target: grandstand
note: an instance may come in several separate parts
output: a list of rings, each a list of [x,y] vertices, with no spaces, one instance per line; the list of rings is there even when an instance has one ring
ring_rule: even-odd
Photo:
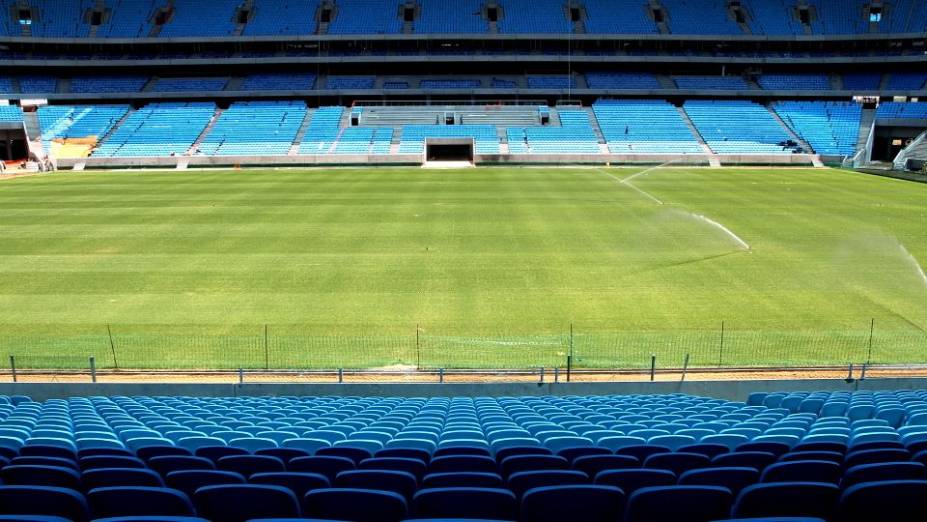
[[[287,520],[346,522],[860,522],[922,520],[927,493],[927,241],[922,220],[927,203],[927,1],[904,0],[0,0],[0,357],[0,522],[233,522]]]
[[[25,396],[3,397],[4,427],[0,513],[35,520],[86,520],[113,517],[203,517],[195,520],[238,520],[310,517],[334,520],[434,520],[464,517],[491,520],[719,520],[770,517],[763,519],[865,521],[886,517],[896,521],[920,510],[927,485],[923,391],[753,393],[740,402],[680,394],[579,396],[386,398],[382,397],[78,397],[35,402]]]

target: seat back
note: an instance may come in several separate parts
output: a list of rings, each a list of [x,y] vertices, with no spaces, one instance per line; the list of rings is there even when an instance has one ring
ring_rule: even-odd
[[[304,516],[322,519],[359,521],[364,522],[397,522],[405,517],[408,512],[408,504],[402,496],[394,492],[373,490],[344,488],[317,489],[306,494],[303,503]]]
[[[626,499],[625,495],[620,489],[609,486],[583,485],[562,485],[533,488],[525,492],[521,504],[521,522],[560,522],[566,520],[581,520],[585,522],[611,522],[621,520],[624,513]]]
[[[927,481],[921,480],[891,480],[877,482],[861,483],[851,486],[844,491],[839,501],[837,518],[838,522],[865,522],[873,520],[906,520],[918,513],[922,513],[924,500],[927,496]]]
[[[761,483],[746,487],[741,492],[732,510],[734,516],[738,518],[806,516],[830,519],[836,506],[840,491],[836,485],[828,483],[800,482],[778,482],[774,483]]]
[[[140,486],[141,487],[164,487],[164,483],[161,476],[153,470],[147,469],[123,468],[99,468],[85,471],[82,476],[82,482],[84,489],[89,490],[97,488],[112,487]]]
[[[685,520],[689,522],[705,522],[727,518],[733,498],[730,491],[724,487],[704,486],[662,486],[639,489],[629,496],[625,522],[648,522],[660,520]]]
[[[30,514],[56,516],[79,522],[89,520],[90,512],[85,498],[76,491],[70,489],[44,486],[7,486],[0,486],[0,514],[13,515]]]
[[[189,497],[185,493],[173,489],[149,487],[108,487],[94,489],[88,492],[87,498],[94,518],[102,518],[132,516],[193,516],[195,512]]]
[[[482,488],[435,488],[419,490],[413,497],[413,512],[417,517],[426,518],[478,518],[496,520],[515,520],[517,516],[517,501],[515,496],[511,491],[504,489]]]
[[[231,522],[242,522],[258,518],[297,518],[302,516],[298,500],[292,491],[284,487],[268,485],[242,484],[240,485],[226,485],[206,486],[198,489],[194,495],[195,505],[200,516],[214,521]]]

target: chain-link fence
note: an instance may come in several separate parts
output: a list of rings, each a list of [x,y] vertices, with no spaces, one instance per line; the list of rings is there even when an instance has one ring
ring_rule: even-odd
[[[453,334],[413,325],[403,332],[392,329],[381,335],[340,335],[316,333],[307,328],[278,325],[224,328],[186,326],[177,328],[110,325],[84,325],[80,327],[60,327],[37,332],[14,332],[0,328],[0,352],[13,356],[18,369],[53,370],[86,369],[91,356],[100,370],[258,370],[371,369],[375,370],[456,369],[513,369],[571,367],[577,369],[648,369],[654,356],[661,368],[680,368],[686,359],[690,368],[765,368],[837,366],[852,363],[915,365],[927,362],[927,332],[914,327],[880,328],[866,320],[863,328],[771,330],[739,327],[719,322],[717,329],[653,330],[617,330],[585,329],[573,326],[534,335],[489,333]]]

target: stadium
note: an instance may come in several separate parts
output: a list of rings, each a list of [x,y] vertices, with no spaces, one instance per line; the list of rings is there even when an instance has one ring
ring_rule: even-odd
[[[927,3],[920,0],[85,0],[0,0],[0,522],[243,522],[247,521],[438,522],[866,522],[924,520],[927,475]]]

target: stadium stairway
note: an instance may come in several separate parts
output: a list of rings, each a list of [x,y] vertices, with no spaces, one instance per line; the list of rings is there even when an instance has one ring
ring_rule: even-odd
[[[868,109],[864,108],[861,112],[860,128],[856,145],[856,150],[858,151],[866,147],[875,117],[876,113],[876,109]]]
[[[809,143],[797,135],[782,119],[770,105],[765,105],[766,108],[773,117],[796,143],[800,144],[806,153],[813,155],[813,162],[815,167],[822,167],[824,163],[821,163],[820,158],[815,154],[814,150]]]
[[[130,106],[128,111],[126,111],[125,115],[115,123],[109,131],[109,132],[99,138],[96,147],[103,145],[110,137],[132,114],[136,112],[135,108]]]
[[[31,139],[37,139],[41,136],[41,132],[37,112],[23,112],[23,119],[27,135]]]
[[[298,155],[300,145],[308,129],[314,113],[315,109],[308,108],[306,111],[303,121],[294,138],[294,141],[288,153],[289,156],[294,156]]]
[[[608,153],[607,142],[602,131],[594,111],[592,107],[585,107],[584,109],[586,112],[593,131],[599,143],[603,153]]]
[[[212,131],[224,111],[221,107],[216,107],[215,111],[210,121],[190,147],[188,154],[191,155],[195,155],[200,145],[204,140]]]
[[[721,165],[719,158],[706,142],[701,134],[691,120],[688,114],[682,106],[675,106],[681,118],[704,151],[708,155],[709,165],[712,167],[720,167]]]

